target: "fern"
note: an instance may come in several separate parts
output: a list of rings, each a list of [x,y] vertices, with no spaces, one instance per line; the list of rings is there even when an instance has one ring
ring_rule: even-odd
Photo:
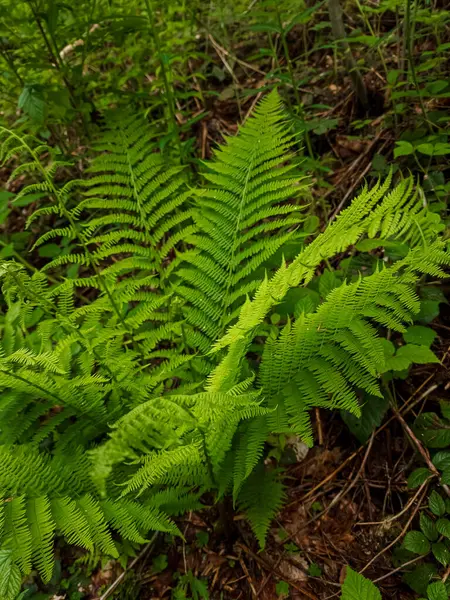
[[[93,259],[97,262],[108,260],[113,256],[123,256],[115,266],[115,272],[120,273],[122,269],[126,272],[132,269],[153,271],[157,269],[162,275],[162,264],[173,250],[193,232],[192,211],[185,203],[189,194],[180,167],[168,167],[160,154],[149,151],[153,144],[148,126],[141,118],[120,114],[111,116],[108,122],[108,128],[95,148],[101,152],[88,170],[93,176],[83,183],[85,199],[76,206],[77,215],[84,211],[98,214],[90,219],[84,229],[85,235],[89,236],[90,244],[99,248],[93,253]]]
[[[189,191],[180,167],[166,165],[162,156],[152,152],[152,134],[139,117],[110,117],[86,179],[59,186],[54,176],[62,165],[48,148],[32,138],[1,130],[3,159],[22,154],[25,169],[42,180],[23,188],[21,196],[39,191],[43,205],[30,218],[57,219],[57,228],[44,232],[38,244],[62,236],[69,241],[70,251],[31,276],[15,262],[0,262],[4,307],[0,320],[0,487],[1,491],[0,596],[8,600],[16,595],[22,578],[36,568],[45,582],[52,577],[54,536],[92,552],[117,556],[116,537],[143,544],[152,530],[181,535],[172,517],[199,506],[205,493],[219,500],[227,493],[247,515],[260,545],[264,545],[270,523],[283,501],[282,473],[264,467],[267,437],[273,433],[295,433],[312,444],[309,410],[318,406],[358,413],[361,394],[380,395],[379,379],[395,363],[382,333],[387,329],[402,332],[418,313],[417,284],[422,276],[442,277],[449,259],[439,218],[426,211],[411,178],[392,186],[392,176],[359,194],[326,230],[308,243],[300,224],[304,185],[293,152],[295,140],[275,92],[264,99],[236,137],[228,140],[205,169],[206,186]],[[380,264],[372,273],[335,281],[317,303],[300,302],[292,309],[289,294],[307,286],[325,261],[361,242],[374,249],[394,241],[403,244],[404,259]],[[78,265],[76,278],[65,277],[64,265]],[[39,155],[50,152],[50,162],[42,165]],[[274,314],[278,306],[284,307],[284,316]],[[48,270],[58,279],[49,284]]]
[[[246,511],[256,537],[261,547],[264,547],[268,529],[273,518],[282,506],[284,496],[282,483],[279,480],[276,472],[270,472],[265,470],[262,464],[255,470],[245,483],[239,497],[239,504],[242,509]]]
[[[437,276],[444,274],[438,265],[448,263],[448,256],[442,249],[442,243],[436,242],[425,252],[421,249],[411,251],[407,257],[391,266],[350,284],[344,283],[332,291],[315,312],[307,314],[302,313],[292,325],[289,320],[277,337],[270,337],[265,345],[260,372],[260,380],[268,406],[275,410],[271,425],[272,431],[280,427],[282,432],[291,428],[312,444],[312,433],[308,423],[308,411],[313,406],[342,409],[359,414],[357,390],[363,390],[374,396],[382,395],[376,379],[385,371],[385,357],[383,341],[373,323],[401,332],[405,330],[404,324],[410,322],[420,309],[420,301],[409,284],[417,277],[416,273],[431,272]]]
[[[219,149],[204,175],[211,187],[196,190],[197,209],[194,216],[198,231],[193,239],[194,249],[183,254],[183,263],[175,272],[180,281],[176,292],[187,302],[183,311],[188,322],[203,334],[198,347],[207,352],[211,344],[236,317],[245,296],[253,293],[271,260],[282,249],[286,254],[289,245],[297,247],[305,236],[298,227],[302,221],[301,208],[297,200],[304,188],[299,183],[300,177],[292,152],[295,137],[288,124],[278,95],[274,92],[263,101],[241,129],[238,136],[227,140],[227,144]]]

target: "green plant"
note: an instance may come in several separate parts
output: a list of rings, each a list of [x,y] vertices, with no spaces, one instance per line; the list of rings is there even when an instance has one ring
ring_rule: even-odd
[[[406,571],[403,578],[413,590],[420,594],[425,594],[427,585],[432,578],[439,575],[439,568],[446,569],[450,563],[450,521],[448,517],[450,510],[450,501],[448,494],[450,479],[450,453],[447,449],[449,445],[447,421],[442,421],[435,413],[422,413],[416,420],[414,424],[414,431],[418,438],[425,446],[431,449],[438,449],[434,454],[429,467],[418,467],[408,476],[408,487],[412,489],[424,486],[429,482],[438,482],[440,487],[432,490],[428,497],[428,507],[420,512],[419,524],[420,530],[411,530],[406,534],[402,546],[397,552],[399,560],[403,561],[413,555],[423,556],[423,562]],[[444,417],[448,410],[447,403],[443,400],[441,404]]]
[[[346,568],[346,576],[342,588],[341,600],[381,600],[381,594],[372,582],[353,570],[349,567]]]
[[[341,600],[381,600],[381,596],[380,592],[372,582],[360,574],[347,567],[346,572],[346,577],[342,586],[342,591]],[[422,582],[424,590],[423,594],[427,597],[419,600],[448,600],[449,596],[449,592],[448,587],[440,580],[432,583]]]
[[[187,600],[188,598],[192,598],[192,600],[209,600],[209,595],[207,585],[204,581],[195,577],[191,570],[184,575],[179,576],[177,585],[172,592],[172,600]]]
[[[280,580],[276,585],[276,592],[279,598],[288,598],[289,596],[290,590],[289,586],[287,582]]]
[[[421,307],[415,288],[424,273],[440,278],[449,259],[438,224],[420,201],[410,178],[391,188],[391,178],[361,192],[324,232],[308,243],[298,218],[298,176],[292,177],[291,131],[275,91],[209,164],[208,180],[214,185],[189,192],[177,167],[170,167],[150,151],[138,119],[115,123],[99,146],[101,153],[92,166],[93,179],[59,184],[55,178],[60,162],[40,163],[41,148],[33,139],[3,130],[3,157],[21,154],[25,161],[15,173],[30,169],[43,179],[20,192],[22,197],[39,190],[47,201],[34,216],[58,222],[38,239],[38,244],[56,236],[68,240],[71,250],[31,276],[16,262],[1,262],[5,308],[1,323],[0,387],[1,452],[0,483],[4,521],[1,542],[1,597],[14,599],[22,578],[35,566],[45,582],[53,575],[53,537],[61,534],[69,543],[117,557],[116,537],[142,544],[151,530],[180,534],[172,516],[200,505],[202,494],[210,491],[218,502],[230,492],[235,503],[247,514],[260,545],[264,545],[272,517],[281,506],[284,494],[280,469],[264,466],[268,434],[297,434],[311,445],[313,439],[308,410],[315,406],[360,413],[360,390],[381,396],[378,380],[392,359],[382,329],[404,332]],[[406,250],[400,259],[381,263],[368,275],[345,278],[323,288],[323,296],[316,305],[304,289],[323,264],[367,236],[379,248],[400,241]],[[49,282],[46,273],[51,268],[58,282]]]

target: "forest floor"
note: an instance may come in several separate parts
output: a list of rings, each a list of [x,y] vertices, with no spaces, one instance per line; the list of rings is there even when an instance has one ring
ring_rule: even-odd
[[[406,379],[395,384],[399,411],[389,413],[363,446],[350,434],[339,415],[317,409],[313,416],[316,444],[312,450],[293,440],[286,466],[286,504],[271,528],[266,549],[261,552],[242,515],[230,506],[189,513],[177,521],[185,540],[176,540],[159,535],[131,561],[126,571],[119,561],[85,568],[81,583],[79,565],[65,572],[68,588],[76,578],[81,598],[164,600],[202,597],[199,590],[206,584],[210,600],[274,600],[289,597],[295,600],[328,600],[339,597],[345,566],[350,565],[379,585],[384,598],[401,600],[416,598],[404,581],[402,563],[394,553],[427,497],[427,484],[411,490],[406,481],[413,467],[427,464],[428,452],[408,427],[410,422],[425,409],[431,410],[450,394],[450,309],[441,303],[441,314],[429,324],[439,335],[432,348],[442,363],[415,367]],[[336,77],[331,52],[319,49],[308,56],[308,81],[297,86],[311,131],[314,159],[305,151],[304,162],[312,174],[312,202],[323,226],[348,203],[365,181],[387,173],[396,143],[406,129],[418,129],[413,113],[420,114],[419,98],[410,98],[411,113],[399,131],[392,117],[392,102],[386,90],[386,77],[375,64],[363,74],[369,97],[369,110],[360,109],[347,74]],[[215,95],[206,99],[207,109],[190,131],[195,139],[193,153],[199,159],[209,158],[216,144],[235,132],[264,92],[269,62],[253,60],[255,41],[250,39],[233,47],[233,80],[215,81]],[[230,58],[227,51],[212,37],[209,49],[212,62],[225,71]],[[28,208],[13,211],[2,228],[11,232],[22,232]],[[427,111],[449,111],[450,97],[428,98],[425,104]],[[296,55],[302,39],[295,28],[288,38],[291,54]],[[64,565],[81,558],[60,548]],[[190,105],[190,118],[204,109],[195,98]],[[233,89],[254,90],[236,102]],[[73,156],[81,160],[84,148],[74,149]],[[419,45],[414,49],[417,56],[429,47]],[[182,127],[186,109],[176,116]],[[0,177],[6,181],[9,172],[3,170]],[[40,259],[36,254],[34,264],[39,267]],[[428,171],[420,175],[427,179]]]

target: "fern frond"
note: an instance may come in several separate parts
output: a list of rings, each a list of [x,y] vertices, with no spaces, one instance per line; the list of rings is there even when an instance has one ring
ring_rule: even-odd
[[[269,407],[273,408],[276,403],[285,402],[284,408],[295,431],[312,445],[312,436],[306,413],[311,406],[337,407],[359,414],[357,388],[374,395],[380,395],[376,378],[385,370],[384,344],[372,322],[404,332],[406,323],[411,322],[420,307],[420,302],[410,285],[405,285],[406,281],[410,282],[412,273],[420,274],[425,266],[428,270],[437,262],[450,263],[449,255],[442,251],[442,242],[434,242],[427,251],[420,249],[413,250],[405,259],[350,284],[345,283],[333,289],[314,313],[302,314],[292,325],[289,320],[278,336],[269,337],[265,346],[260,371],[260,384]]]
[[[2,548],[11,550],[12,554],[12,560],[17,563],[23,576],[29,574],[31,570],[32,546],[32,536],[27,522],[26,513],[26,501],[24,496],[18,496],[5,503],[5,519],[2,540]]]
[[[184,232],[191,221],[191,212],[186,209],[187,192],[181,167],[167,167],[161,155],[148,151],[152,147],[150,130],[143,119],[127,117],[118,120],[111,114],[108,125],[99,142],[102,153],[93,162],[89,170],[95,176],[82,183],[86,199],[78,206],[77,211],[91,210],[102,211],[102,215],[91,218],[84,230],[84,234],[104,247],[95,253],[96,261],[124,253],[139,257],[143,252],[152,259],[146,267],[161,271],[161,260],[183,240]],[[116,245],[124,237],[140,241],[142,245]],[[178,240],[170,242],[170,238],[175,235]],[[163,254],[159,251],[164,246]]]
[[[301,221],[300,207],[296,202],[302,189],[293,163],[284,164],[292,158],[290,152],[295,140],[286,121],[278,95],[274,92],[263,100],[235,138],[227,138],[227,144],[216,152],[215,160],[210,162],[204,176],[212,185],[210,189],[196,190],[197,210],[195,220],[199,231],[193,241],[198,251],[184,256],[185,266],[177,270],[177,276],[182,282],[175,290],[187,303],[184,312],[187,322],[202,332],[212,342],[235,317],[235,312],[249,288],[253,290],[261,276],[261,270],[288,239],[300,240],[297,228]],[[206,343],[200,350],[209,350]]]
[[[46,495],[28,500],[27,505],[27,518],[30,525],[30,529],[32,541],[32,558],[33,562],[37,567],[43,581],[48,584],[52,576],[54,563],[53,552],[53,535],[55,527],[50,508],[50,503]]]
[[[284,489],[277,472],[265,470],[263,464],[246,480],[238,496],[238,505],[246,514],[261,548],[264,548],[267,534],[270,524],[282,505],[284,497]]]
[[[69,544],[77,545],[91,551],[93,550],[94,544],[92,536],[90,532],[89,523],[77,505],[75,501],[68,497],[54,498],[51,501],[51,511],[56,527],[63,535]]]
[[[236,501],[243,484],[251,474],[262,456],[265,442],[269,433],[267,419],[266,417],[261,416],[242,424],[236,435],[237,446],[234,453],[233,495],[233,500]]]
[[[107,526],[103,513],[98,502],[91,495],[86,495],[76,501],[77,507],[88,523],[89,531],[96,546],[108,555],[117,558],[118,556],[118,552]]]
[[[19,593],[22,581],[20,570],[15,562],[13,562],[11,550],[0,550],[0,597],[6,600],[16,600],[17,596]]]

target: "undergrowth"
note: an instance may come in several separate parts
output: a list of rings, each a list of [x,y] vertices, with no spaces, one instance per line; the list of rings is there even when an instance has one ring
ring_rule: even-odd
[[[5,308],[1,323],[0,387],[2,524],[0,590],[4,600],[15,598],[22,581],[35,567],[45,583],[53,576],[55,535],[76,546],[117,557],[119,539],[143,544],[155,530],[181,535],[173,517],[231,494],[234,504],[244,511],[262,548],[271,520],[284,501],[282,471],[265,465],[266,441],[270,434],[294,434],[311,445],[314,439],[309,414],[310,408],[341,409],[359,416],[362,404],[382,395],[383,378],[416,362],[425,363],[437,360],[426,344],[412,343],[397,348],[389,339],[391,332],[405,332],[421,309],[417,289],[423,276],[444,277],[443,267],[450,263],[439,217],[425,206],[412,177],[393,182],[392,174],[371,188],[364,187],[349,206],[316,237],[304,226],[308,201],[306,175],[294,152],[298,139],[275,91],[261,101],[237,135],[227,140],[204,166],[205,185],[193,188],[184,169],[167,163],[153,148],[153,138],[140,117],[113,114],[95,146],[99,153],[83,178],[60,183],[59,172],[66,167],[47,144],[2,128],[2,158],[22,157],[12,179],[30,171],[37,179],[19,192],[18,201],[38,192],[41,206],[30,216],[29,223],[55,223],[36,240],[36,246],[61,237],[68,241],[64,251],[30,276],[17,261],[1,262]],[[364,239],[378,249],[395,244],[404,252],[394,260],[379,260],[372,271],[341,277],[324,287],[318,304],[304,290],[324,264]]]

